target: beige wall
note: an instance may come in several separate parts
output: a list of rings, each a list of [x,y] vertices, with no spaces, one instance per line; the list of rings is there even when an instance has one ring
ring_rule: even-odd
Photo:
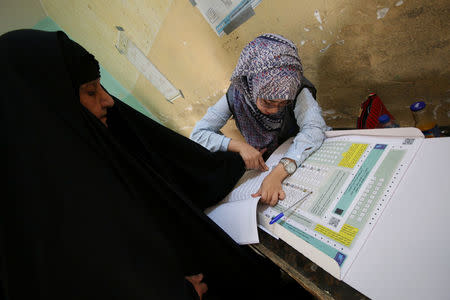
[[[124,56],[119,54],[115,46],[117,39],[117,31],[116,26],[122,26],[126,31],[128,36],[144,53],[148,53],[169,10],[172,0],[137,0],[133,1],[119,0],[42,0],[42,4],[48,14],[66,33],[96,56],[100,63],[128,90],[132,90],[140,74],[128,61]]]
[[[298,46],[304,66],[305,74],[318,88],[318,100],[322,107],[327,124],[334,127],[350,127],[355,126],[360,104],[370,92],[377,92],[389,110],[399,121],[402,126],[413,125],[408,106],[416,100],[426,100],[440,125],[449,125],[450,109],[449,27],[450,4],[448,0],[425,1],[421,0],[352,0],[320,0],[316,1],[296,0],[263,0],[255,10],[256,15],[228,36],[217,37],[199,12],[188,0],[146,1],[42,0],[43,5],[51,18],[72,36],[95,54],[105,68],[140,100],[155,115],[167,126],[185,135],[189,135],[194,125],[203,115],[208,107],[221,97],[229,84],[229,78],[242,48],[257,35],[266,32],[280,33],[293,40]],[[115,25],[121,25],[130,37],[169,80],[182,91],[185,97],[170,103],[122,56],[114,48],[116,37]],[[234,135],[236,131],[233,125],[228,125],[224,132]],[[388,14],[382,15],[383,8]]]
[[[9,31],[18,29],[29,28],[33,27],[37,22],[47,16],[41,5],[39,0],[0,0],[0,35]]]

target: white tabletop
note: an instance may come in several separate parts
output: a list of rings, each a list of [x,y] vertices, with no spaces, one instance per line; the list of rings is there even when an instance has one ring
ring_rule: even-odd
[[[364,294],[373,299],[450,299],[450,138],[425,139],[415,158],[380,218],[372,233],[358,255],[344,281]]]

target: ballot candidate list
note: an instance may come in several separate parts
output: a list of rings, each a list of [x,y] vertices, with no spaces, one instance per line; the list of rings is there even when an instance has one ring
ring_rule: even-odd
[[[303,202],[296,206],[277,223],[334,259],[345,271],[355,257],[363,242],[370,232],[370,227],[381,213],[384,206],[389,199],[396,185],[406,169],[417,149],[418,143],[414,144],[414,139],[386,138],[382,143],[376,138],[346,137],[328,138],[320,148],[303,163],[294,174],[283,182],[283,188],[286,193],[286,198],[273,207],[265,207],[260,213],[270,218],[294,204],[307,191],[312,191],[311,195]]]

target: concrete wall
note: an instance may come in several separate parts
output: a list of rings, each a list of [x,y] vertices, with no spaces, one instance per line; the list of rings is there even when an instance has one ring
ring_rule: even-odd
[[[13,30],[26,28],[30,28],[47,15],[41,5],[39,0],[0,0],[0,35],[9,31]]]
[[[95,54],[103,66],[128,89],[165,125],[185,135],[190,133],[194,125],[204,114],[207,108],[221,97],[229,84],[229,78],[236,63],[242,48],[252,39],[263,32],[276,32],[293,40],[298,46],[304,66],[305,75],[318,87],[318,98],[328,125],[335,127],[354,127],[361,103],[371,91],[378,93],[389,110],[399,121],[402,126],[412,126],[413,122],[408,105],[417,100],[426,100],[439,124],[449,126],[450,112],[449,24],[450,4],[448,0],[425,1],[421,0],[319,0],[315,1],[299,0],[263,0],[255,10],[256,15],[228,36],[217,37],[198,10],[187,0],[142,1],[112,0],[41,0],[49,16],[74,38]],[[117,37],[116,25],[122,26],[128,35],[167,78],[184,93],[185,98],[170,103],[113,47]],[[224,130],[226,134],[236,136],[236,128],[230,122]]]
[[[115,47],[117,39],[117,31],[116,26],[121,26],[126,29],[129,36],[144,53],[148,53],[158,32],[160,26],[167,14],[172,0],[134,1],[117,0],[41,0],[42,4],[49,16],[69,35],[93,54],[99,61],[126,89],[131,90],[134,86],[140,74]]]

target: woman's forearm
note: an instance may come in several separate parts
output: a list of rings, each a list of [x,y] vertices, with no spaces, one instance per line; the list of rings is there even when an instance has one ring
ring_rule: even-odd
[[[276,180],[280,182],[283,182],[284,179],[288,177],[288,173],[286,171],[284,167],[281,163],[279,163],[274,167],[269,175],[267,175],[271,177],[271,180]]]
[[[221,134],[220,131],[230,117],[231,113],[228,107],[227,101],[224,95],[218,102],[207,110],[207,112],[201,120],[197,122],[190,136],[190,139],[198,143],[213,152],[220,151],[227,151],[229,140],[229,138]]]
[[[228,151],[239,153],[242,149],[243,148],[245,143],[243,142],[232,139],[231,139],[228,145]]]

